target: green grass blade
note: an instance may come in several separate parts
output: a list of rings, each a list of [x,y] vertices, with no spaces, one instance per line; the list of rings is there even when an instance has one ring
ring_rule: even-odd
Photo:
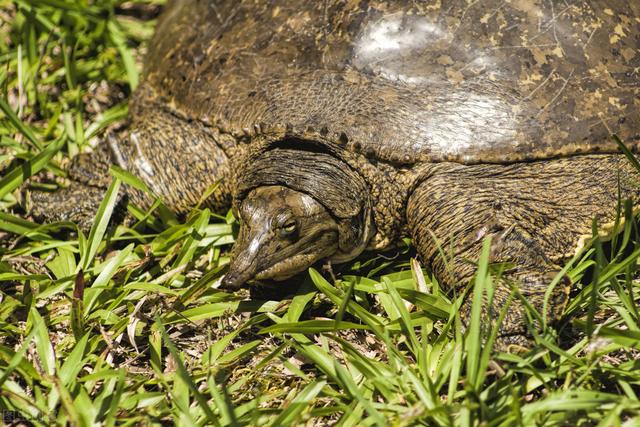
[[[97,252],[108,226],[112,214],[118,200],[118,193],[121,183],[118,178],[114,178],[108,188],[100,205],[96,214],[94,222],[91,228],[87,242],[88,245],[85,252],[82,257],[82,270],[87,271]]]
[[[217,418],[212,411],[206,399],[195,384],[193,379],[187,370],[177,349],[167,334],[167,333],[159,318],[157,318],[155,322],[157,330],[161,332],[164,344],[169,351],[176,363],[177,373],[194,395],[200,407],[206,416],[208,422],[216,426],[220,425]]]
[[[314,400],[326,385],[326,381],[314,381],[305,387],[291,402],[287,404],[284,410],[275,418],[271,424],[271,426],[275,427],[292,425],[296,424],[300,414],[306,409],[313,405]]]
[[[60,140],[50,144],[34,157],[9,171],[0,181],[0,200],[2,198],[16,189],[29,178],[45,167],[54,155],[58,153],[64,142],[63,140]]]
[[[3,97],[0,97],[0,110],[6,115],[10,122],[21,134],[25,136],[30,143],[36,148],[42,151],[44,148],[30,128],[23,123],[18,117]]]

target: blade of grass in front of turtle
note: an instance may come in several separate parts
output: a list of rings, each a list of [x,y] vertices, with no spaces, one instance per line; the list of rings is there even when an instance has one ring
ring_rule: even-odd
[[[360,427],[362,424],[363,414],[365,409],[362,403],[358,401],[354,401],[348,406],[348,410],[343,411],[343,412],[337,423],[336,422],[335,427]]]
[[[200,197],[197,203],[193,208],[192,210],[195,211],[199,210],[202,204],[206,202],[209,198],[218,188],[220,184],[221,180],[217,180],[217,181],[207,187]]]
[[[617,186],[616,211],[613,228],[611,232],[611,238],[610,259],[612,260],[616,259],[616,251],[618,248],[618,235],[620,232],[621,217],[623,214],[622,191],[620,175],[620,171],[618,171],[617,178]]]
[[[193,379],[189,374],[176,347],[169,337],[166,330],[162,324],[160,318],[156,318],[155,323],[157,330],[161,333],[164,344],[170,353],[176,365],[177,373],[194,395],[199,405],[203,411],[210,424],[217,426],[221,426],[218,419],[211,410],[207,401],[195,384]]]
[[[63,60],[64,70],[64,75],[67,86],[71,92],[74,90],[76,86],[77,79],[75,55],[75,46],[68,46],[66,39],[62,39],[62,43],[61,50]],[[71,135],[75,141],[75,129],[72,129],[73,135]],[[71,41],[73,40],[71,37]]]
[[[123,368],[117,369],[118,374],[116,386],[114,393],[110,397],[110,404],[104,420],[104,425],[108,427],[116,425],[117,415],[120,409],[119,407],[126,382],[125,380],[126,370]]]
[[[22,164],[15,167],[4,176],[0,181],[0,200],[7,194],[13,191],[29,178],[39,171],[44,168],[51,159],[60,149],[63,146],[64,140],[60,139],[50,144],[39,153]]]
[[[357,368],[359,372],[371,382],[371,386],[385,399],[389,401],[393,399],[395,390],[398,385],[395,381],[398,378],[395,371],[393,371],[391,366],[382,362],[368,357],[360,350],[355,348],[353,344],[342,338],[337,335],[332,335],[331,338],[340,345],[341,350],[347,357],[349,363]]]
[[[351,322],[332,320],[325,320],[319,319],[317,320],[309,320],[293,322],[280,323],[263,328],[260,332],[261,334],[270,333],[288,333],[311,334],[336,331],[341,330],[371,330],[369,326]]]
[[[341,380],[341,383],[352,398],[359,402],[361,402],[365,409],[377,426],[387,426],[388,424],[380,412],[376,410],[372,403],[364,396],[359,386],[357,385],[349,371],[341,364],[334,360],[334,369],[338,378]]]
[[[83,359],[84,354],[88,341],[89,333],[85,333],[80,340],[77,341],[76,344],[71,352],[66,358],[59,371],[58,377],[63,385],[71,389],[75,383],[78,375],[84,364]],[[56,407],[60,397],[57,389],[53,389],[48,398],[48,403],[49,407]]]
[[[235,427],[239,426],[238,418],[234,407],[230,397],[224,385],[221,385],[222,391],[222,396],[218,388],[215,379],[215,374],[211,373],[207,378],[208,384],[208,389],[211,394],[215,404],[219,411],[221,424],[225,426],[229,425]]]
[[[4,98],[0,97],[0,109],[7,117],[9,121],[21,134],[25,136],[30,143],[36,148],[42,151],[44,148],[35,135],[31,129],[20,120],[13,110],[9,105]]]
[[[632,164],[639,173],[640,171],[640,162],[636,157],[629,149],[620,139],[617,135],[612,135],[612,137],[617,144],[622,153],[623,153]]]
[[[162,334],[160,330],[157,322],[150,325],[150,330],[148,335],[148,339],[149,345],[148,347],[150,356],[149,357],[149,361],[151,368],[159,379],[163,380],[162,357]]]
[[[184,243],[171,268],[177,268],[191,261],[200,241],[204,235],[207,226],[209,222],[210,214],[209,209],[204,209],[199,214],[192,222],[193,223],[191,231]]]
[[[83,311],[85,316],[91,312],[94,304],[98,299],[101,293],[118,269],[120,269],[125,260],[132,253],[134,246],[133,242],[108,260],[105,264],[100,274],[96,277],[91,286],[93,292],[91,293],[90,298],[88,298],[84,301],[84,307]]]
[[[613,394],[588,390],[563,390],[565,391],[556,392],[542,399],[522,406],[523,421],[525,425],[534,425],[534,415],[550,411],[564,411],[565,417],[570,417],[573,412],[581,410],[585,411],[600,409],[603,405],[619,401],[621,397]]]
[[[186,306],[192,302],[201,294],[206,291],[211,283],[219,278],[221,272],[226,266],[219,266],[208,271],[194,283],[187,288],[183,292],[178,299],[181,304]]]
[[[423,311],[425,315],[434,320],[448,320],[452,305],[446,301],[442,295],[429,294],[409,289],[397,288],[396,290],[402,299],[408,301]]]
[[[355,281],[350,281],[347,290],[339,307],[335,317],[336,321],[336,326],[335,324],[336,329],[340,329],[340,324],[343,318],[348,304],[352,297],[355,285]]]
[[[614,277],[622,271],[636,264],[638,257],[640,257],[640,247],[626,258],[620,262],[612,264],[608,264],[602,271],[599,271],[598,282],[593,281],[587,285],[583,287],[578,295],[574,296],[565,310],[566,315],[570,315],[580,310],[583,305],[586,301],[590,300],[593,288],[599,286]],[[585,264],[589,267],[593,266],[596,267],[597,261],[591,261]],[[596,237],[592,241],[591,246],[595,246]]]
[[[51,236],[43,231],[43,226],[26,220],[13,215],[2,212],[0,212],[0,230],[6,231],[18,235],[27,237],[33,240],[50,240]]]
[[[452,359],[452,368],[450,372],[447,391],[447,401],[450,405],[455,401],[457,390],[458,390],[460,374],[462,368],[464,357],[463,338],[462,340],[461,328],[456,327],[455,331],[454,349]],[[459,320],[454,323],[459,324]]]
[[[40,362],[40,365],[46,374],[53,376],[56,371],[56,361],[54,351],[48,334],[48,330],[43,319],[38,312],[35,307],[32,307],[29,313],[29,320],[28,322],[35,331],[34,337],[36,345],[36,353]]]
[[[116,165],[111,165],[109,171],[111,175],[121,180],[125,184],[145,193],[154,198],[156,197],[144,182],[138,177],[134,175],[130,172]],[[111,138],[108,135],[107,138]]]
[[[407,371],[406,371],[410,381],[418,397],[425,407],[427,409],[431,411],[436,408],[439,397],[434,391],[433,383],[430,378],[426,377],[421,380],[418,377],[413,371],[409,365]],[[442,425],[447,420],[437,417]]]
[[[633,212],[633,201],[629,199],[624,201],[624,228],[622,232],[622,239],[619,245],[620,247],[618,252],[615,256],[621,256],[629,245],[632,234],[637,225],[635,220],[635,216]],[[636,248],[640,245],[636,241]]]
[[[327,282],[318,271],[313,268],[309,268],[309,274],[315,286],[329,298],[336,305],[340,306],[344,299],[344,294]],[[381,318],[371,313],[358,304],[353,299],[349,299],[346,308],[347,312],[362,320],[365,324],[369,325],[372,329],[382,328]]]
[[[89,406],[88,398],[82,399],[81,393],[84,393],[86,398],[86,391],[83,387],[79,393],[72,397],[70,391],[62,384],[56,381],[55,386],[60,398],[62,412],[66,415],[68,423],[71,425],[87,426],[92,424],[91,420],[87,420],[85,415]],[[80,404],[81,399],[86,401]]]
[[[566,263],[559,273],[556,274],[547,288],[545,292],[543,303],[542,314],[542,324],[541,326],[543,329],[547,327],[548,319],[547,320],[548,308],[548,304],[554,289],[556,288],[562,279],[566,276],[568,272],[573,266],[582,256],[584,252],[584,249],[576,253],[569,262]]]
[[[118,199],[118,193],[121,183],[118,178],[114,178],[109,186],[99,207],[97,212],[87,240],[86,251],[82,256],[82,261],[78,266],[82,266],[82,270],[86,271],[93,260],[101,243],[108,226],[112,214]]]
[[[128,114],[128,105],[125,103],[119,103],[103,112],[91,123],[84,129],[84,139],[87,140],[97,136],[111,124],[119,120],[125,119]]]
[[[111,165],[110,170],[111,175],[120,179],[122,183],[147,194],[150,198],[154,200],[153,204],[147,209],[144,212],[129,202],[127,208],[140,223],[148,218],[157,210],[157,214],[163,219],[165,223],[173,225],[177,224],[177,220],[174,215],[166,206],[160,197],[153,193],[153,191],[138,177],[116,165]],[[113,138],[109,134],[106,138]]]
[[[312,406],[317,395],[320,393],[327,383],[323,380],[316,380],[307,385],[280,413],[276,419],[271,422],[271,426],[276,427],[293,424],[297,421],[300,414],[306,409]]]
[[[309,278],[306,278],[296,295],[292,299],[284,319],[288,322],[297,322],[309,302],[317,295],[317,291],[313,287]]]
[[[441,241],[435,234],[432,230],[429,230],[429,234],[432,240],[432,244],[436,246],[438,257],[439,255],[444,267],[446,274],[450,277],[455,277],[452,266],[455,252],[454,245],[455,244],[454,239],[450,239],[449,248],[448,246],[449,251],[445,253],[445,249],[443,246]]]
[[[599,238],[597,219],[595,217],[592,223],[592,233],[595,238],[594,242],[596,263],[594,265],[592,285],[589,302],[586,332],[588,338],[592,336],[594,328],[594,322],[599,290],[600,280],[600,275],[602,268],[606,264],[606,260],[601,242]]]
[[[481,255],[478,263],[478,267],[475,278],[475,283],[473,288],[471,314],[469,321],[468,332],[465,340],[467,353],[466,363],[467,371],[467,375],[471,384],[476,384],[479,376],[479,364],[481,356],[482,332],[481,324],[482,320],[481,315],[484,301],[483,301],[486,284],[490,280],[489,273],[489,258],[491,246],[491,238],[486,238],[483,243]]]
[[[401,297],[391,281],[387,277],[383,277],[383,281],[386,286],[387,291],[391,298],[392,302],[400,316],[398,320],[403,333],[408,339],[407,346],[414,358],[418,359],[420,355],[420,347],[414,328],[412,324],[410,315]]]
[[[331,379],[340,384],[340,380],[336,375],[333,365],[334,358],[320,346],[315,345],[310,339],[303,334],[296,333],[292,333],[291,336],[293,346],[304,356],[313,362],[319,370],[323,372]],[[272,313],[265,313],[271,320],[277,324],[283,323],[284,320]]]
[[[500,309],[498,318],[493,326],[485,343],[482,349],[479,364],[478,374],[474,384],[475,389],[479,390],[486,378],[486,374],[493,351],[493,347],[498,336],[499,331],[513,300],[514,294],[514,289],[512,291]]]
[[[76,381],[78,373],[79,373],[83,366],[82,361],[89,337],[90,333],[86,333],[75,344],[71,352],[66,356],[65,360],[60,369],[59,373],[59,377],[62,383],[68,386],[69,385]]]
[[[220,357],[217,361],[220,365],[232,364],[238,360],[242,360],[246,358],[256,350],[257,350],[259,346],[263,344],[263,340],[254,340],[232,350],[226,353]]]

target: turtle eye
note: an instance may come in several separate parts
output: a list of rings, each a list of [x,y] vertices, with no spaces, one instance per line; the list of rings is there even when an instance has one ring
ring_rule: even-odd
[[[296,231],[297,227],[296,221],[293,219],[289,219],[282,224],[280,228],[280,234],[283,236],[289,236],[293,234]]]

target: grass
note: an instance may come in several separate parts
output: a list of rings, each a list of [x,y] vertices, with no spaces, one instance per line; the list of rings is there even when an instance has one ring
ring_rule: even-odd
[[[597,238],[565,268],[577,285],[559,328],[548,327],[544,318],[533,349],[520,355],[491,351],[495,331],[481,329],[479,311],[482,298],[476,298],[469,330],[462,334],[457,302],[412,258],[412,250],[403,246],[394,260],[373,253],[343,267],[335,284],[313,269],[299,279],[300,286],[293,295],[275,298],[270,290],[227,294],[214,288],[228,261],[228,249],[234,238],[234,219],[197,208],[181,222],[167,215],[136,213],[141,221],[134,227],[107,228],[119,184],[134,179],[119,170],[87,237],[68,224],[38,225],[28,220],[30,190],[62,186],[69,158],[95,144],[106,128],[118,126],[126,117],[126,100],[140,79],[141,59],[158,11],[157,1],[0,0],[0,86],[0,405],[4,421],[25,420],[34,425],[165,425],[173,422],[183,425],[464,425],[504,426],[519,425],[640,425],[640,338],[637,269],[640,239],[628,205],[619,207],[626,222],[613,242],[603,243]],[[477,295],[490,296],[495,278],[486,245],[473,286]]]

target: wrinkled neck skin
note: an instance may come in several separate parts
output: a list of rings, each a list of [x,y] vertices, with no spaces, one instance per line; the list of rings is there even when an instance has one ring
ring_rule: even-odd
[[[250,170],[244,171],[238,180],[238,196],[234,203],[234,213],[240,222],[240,231],[233,249],[231,264],[222,284],[225,289],[234,290],[251,280],[283,280],[303,271],[320,260],[329,259],[335,262],[345,262],[358,256],[366,247],[374,232],[368,189],[362,178],[344,163],[328,154],[286,149],[274,149],[264,154]]]

